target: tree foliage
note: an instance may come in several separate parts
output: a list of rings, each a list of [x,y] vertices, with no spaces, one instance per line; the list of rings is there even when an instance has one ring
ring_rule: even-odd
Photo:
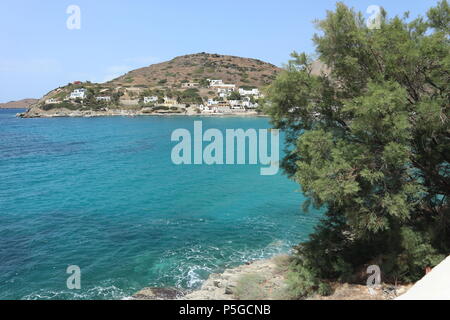
[[[380,28],[372,29],[366,26],[361,14],[341,3],[322,20],[317,22],[319,33],[314,36],[317,58],[323,65],[319,74],[313,69],[318,64],[305,54],[294,53],[285,70],[268,89],[265,110],[271,117],[274,126],[286,132],[287,155],[283,161],[284,170],[301,185],[309,200],[306,204],[326,208],[326,216],[309,241],[300,247],[297,263],[322,278],[344,278],[375,260],[389,279],[415,280],[421,276],[424,267],[434,265],[446,254],[450,253],[450,214],[449,209],[450,181],[450,146],[449,103],[450,63],[449,28],[450,10],[446,0],[428,11],[427,16],[411,20],[407,16],[390,18],[383,10]]]

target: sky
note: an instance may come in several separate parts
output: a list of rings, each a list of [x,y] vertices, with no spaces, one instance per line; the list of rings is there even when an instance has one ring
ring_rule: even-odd
[[[169,60],[177,56],[201,52],[225,54],[259,59],[280,66],[287,62],[292,51],[314,53],[314,47],[311,40],[316,30],[312,21],[325,17],[326,11],[335,8],[336,0],[228,0],[224,1],[196,0],[187,1],[177,0],[48,0],[44,1],[28,0],[2,0],[0,4],[0,102],[30,98],[38,98],[55,88],[73,81],[105,82],[134,69]],[[437,0],[343,0],[345,4],[362,12],[369,18],[368,7],[374,5],[384,7],[390,16],[401,15],[408,10],[412,16],[424,15],[428,8],[436,4]],[[73,4],[80,9],[80,28],[67,28],[76,25],[72,11],[67,11]]]

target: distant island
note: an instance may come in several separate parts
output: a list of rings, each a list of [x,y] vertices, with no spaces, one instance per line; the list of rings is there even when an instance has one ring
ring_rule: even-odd
[[[199,53],[177,57],[169,61],[134,70],[109,82],[99,84],[88,82],[75,81],[66,85],[53,90],[31,105],[29,110],[19,116],[28,118],[39,117],[79,117],[125,115],[161,115],[165,114],[196,115],[254,115],[259,113],[258,107],[263,96],[262,89],[273,81],[282,70],[274,65],[255,59],[215,54]]]
[[[0,109],[26,109],[35,104],[39,101],[38,99],[26,98],[28,99],[24,99],[16,101],[12,101],[4,103],[0,103]]]

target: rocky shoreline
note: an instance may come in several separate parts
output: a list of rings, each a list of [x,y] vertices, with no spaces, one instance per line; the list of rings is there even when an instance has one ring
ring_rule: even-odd
[[[211,274],[199,289],[192,291],[186,291],[175,288],[145,288],[133,295],[132,299],[137,300],[287,300],[291,299],[286,293],[286,275],[288,271],[287,267],[289,260],[289,256],[285,255],[268,259],[255,261],[235,268],[227,269],[221,273]],[[329,296],[314,295],[307,300],[392,300],[408,291],[411,285],[403,285],[395,287],[387,284],[382,284],[379,288],[369,291],[367,286],[358,284],[338,283],[330,283],[333,293]]]
[[[277,263],[277,258],[272,259],[262,260],[255,261],[235,268],[227,269],[221,273],[211,274],[207,280],[202,285],[199,289],[192,291],[185,291],[173,288],[145,288],[133,295],[133,299],[140,300],[232,300],[239,300],[239,282],[243,276],[256,275],[265,279],[264,288],[268,292],[284,287],[284,273],[279,267]]]
[[[100,117],[126,116],[130,117],[139,116],[193,116],[216,117],[266,117],[266,116],[255,111],[223,113],[199,113],[193,110],[188,110],[185,112],[153,112],[149,113],[144,110],[137,110],[115,109],[103,111],[81,110],[74,110],[63,109],[44,111],[44,110],[32,108],[26,112],[17,114],[17,117],[24,118],[52,118],[75,117],[83,118]]]

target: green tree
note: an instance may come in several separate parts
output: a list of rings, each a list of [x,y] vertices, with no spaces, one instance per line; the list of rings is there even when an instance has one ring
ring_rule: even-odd
[[[229,96],[228,99],[229,100],[241,100],[242,98],[240,94],[238,94],[240,93],[236,91],[232,91]]]
[[[374,30],[367,27],[362,15],[340,3],[317,26],[321,33],[314,36],[318,61],[314,62],[305,54],[294,53],[285,70],[269,88],[264,110],[270,115],[274,126],[285,131],[287,155],[283,161],[285,172],[300,184],[308,200],[304,206],[323,207],[326,211],[325,217],[307,242],[299,246],[294,269],[304,268],[310,271],[297,274],[315,274],[318,278],[350,280],[351,276],[369,263],[378,262],[388,279],[410,281],[418,279],[426,266],[432,266],[450,252],[450,217],[449,206],[450,184],[450,133],[449,118],[450,84],[449,7],[445,0],[428,11],[427,17],[409,20],[408,16],[389,18],[383,10],[380,28]]]

